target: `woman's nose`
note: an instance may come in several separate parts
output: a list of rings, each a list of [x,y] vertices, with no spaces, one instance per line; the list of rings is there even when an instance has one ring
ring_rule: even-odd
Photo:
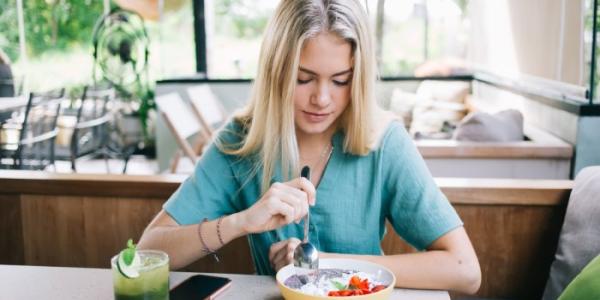
[[[311,104],[321,107],[327,107],[331,101],[331,98],[330,89],[327,82],[322,82],[324,83],[319,83],[318,88],[315,92],[315,95],[310,99],[312,99]]]

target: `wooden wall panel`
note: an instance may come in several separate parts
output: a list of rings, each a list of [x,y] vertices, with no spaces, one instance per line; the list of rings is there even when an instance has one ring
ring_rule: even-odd
[[[20,196],[18,195],[0,195],[0,264],[24,264],[23,247],[23,241],[21,217]]]
[[[183,269],[184,271],[201,272],[230,273],[253,274],[255,271],[247,239],[246,237],[241,237],[229,243],[218,251],[220,262],[215,262],[213,256],[209,256],[205,257]]]
[[[477,295],[483,297],[518,299],[540,299],[543,291],[553,259],[566,206],[562,205],[552,206],[512,206],[502,205],[496,206],[482,205],[454,205],[457,211],[461,217],[478,256],[482,272],[482,285]],[[394,233],[393,229],[388,223],[388,234],[384,239],[382,246],[386,254],[394,254],[412,252],[416,251]]]
[[[479,207],[474,206],[458,206],[457,210],[465,222],[465,227],[472,241],[480,262],[483,276],[481,289],[478,294],[485,297],[492,297],[518,299],[540,299],[549,273],[550,266],[553,260],[564,215],[566,206],[524,206],[520,207],[506,206]]]
[[[162,207],[164,199],[115,198],[24,195],[22,200],[24,248],[25,264],[34,265],[110,268],[110,258],[124,248],[127,239],[133,238],[137,243],[147,225]],[[253,273],[254,270],[246,238],[240,238],[229,244],[219,251],[222,263],[216,263],[211,256],[200,260],[184,269],[187,271],[237,273]]]
[[[24,242],[24,252],[26,264],[33,265],[64,266],[80,266],[85,264],[85,233],[83,209],[83,199],[79,198],[50,196],[35,196],[23,195],[21,201]]]
[[[160,209],[163,199],[154,199],[102,198],[90,197],[22,195],[23,229],[25,240],[25,259],[27,264],[34,265],[103,267],[110,267],[109,259],[124,247],[128,238],[132,238],[137,241],[144,229],[151,219]]]
[[[126,246],[126,242],[130,237],[137,243],[147,225],[161,209],[164,199],[112,198],[83,197],[83,209],[85,233],[85,265],[92,267],[101,267],[105,268],[110,267],[110,259]]]

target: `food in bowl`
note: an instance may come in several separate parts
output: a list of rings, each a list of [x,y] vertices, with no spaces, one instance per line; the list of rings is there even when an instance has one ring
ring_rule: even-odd
[[[318,273],[312,274],[314,271],[298,268],[291,264],[282,268],[277,272],[276,279],[279,288],[284,299],[289,300],[310,300],[337,299],[341,296],[348,296],[352,299],[371,300],[389,300],[395,285],[395,276],[390,270],[381,265],[363,260],[335,258],[324,258],[319,260],[319,268]],[[361,291],[367,291],[367,285],[369,294]]]
[[[376,280],[374,275],[353,270],[331,269],[320,269],[320,270],[304,275],[295,274],[286,279],[284,284],[289,287],[310,295],[321,296],[352,296],[365,295],[377,292],[386,288],[385,284]]]

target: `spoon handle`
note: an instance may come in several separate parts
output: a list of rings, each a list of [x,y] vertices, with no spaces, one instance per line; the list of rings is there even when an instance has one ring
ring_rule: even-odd
[[[310,218],[310,208],[304,218],[304,234],[303,243],[307,243],[308,241],[309,220]],[[301,177],[303,177],[309,180],[310,182],[310,170],[309,166],[304,166],[301,171]]]

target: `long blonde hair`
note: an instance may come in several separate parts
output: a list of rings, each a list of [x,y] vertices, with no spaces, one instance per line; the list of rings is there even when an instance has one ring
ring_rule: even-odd
[[[296,84],[300,53],[306,40],[325,32],[333,33],[350,43],[352,47],[353,71],[350,106],[341,114],[338,124],[345,133],[344,151],[356,155],[366,155],[372,148],[375,142],[372,138],[376,129],[373,123],[376,110],[374,90],[376,75],[375,53],[367,15],[358,0],[282,0],[268,24],[265,31],[260,53],[257,76],[254,83],[249,104],[234,118],[247,132],[242,142],[237,145],[228,145],[217,139],[216,144],[224,153],[240,156],[258,155],[254,171],[263,168],[262,185],[262,192],[266,191],[269,187],[278,162],[281,162],[281,174],[286,181],[299,173],[299,155],[294,122],[293,95]]]

